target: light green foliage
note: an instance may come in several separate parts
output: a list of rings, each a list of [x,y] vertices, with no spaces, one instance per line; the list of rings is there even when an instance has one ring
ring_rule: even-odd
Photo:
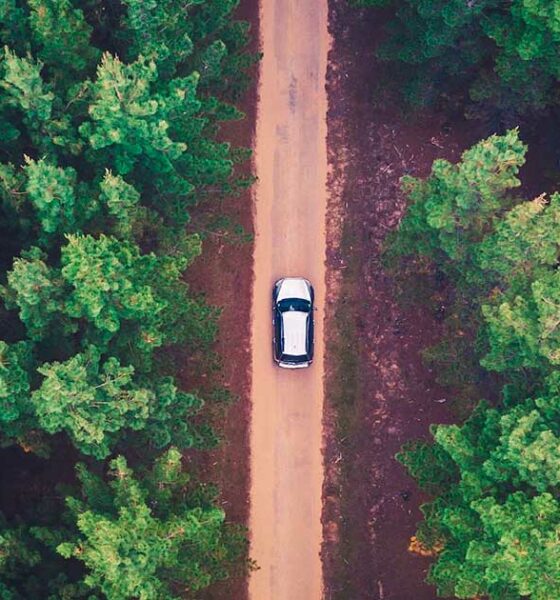
[[[4,92],[3,102],[22,111],[25,121],[31,128],[36,129],[51,117],[54,95],[45,84],[41,76],[42,64],[29,58],[19,58],[5,46],[3,60],[1,64],[2,70],[2,77],[0,81],[0,87]]]
[[[46,334],[47,329],[56,314],[61,308],[61,289],[62,282],[55,271],[46,264],[46,256],[37,248],[32,248],[14,261],[13,267],[7,277],[7,285],[2,291],[7,307],[19,309],[19,318],[25,324],[29,337],[35,341],[42,339]]]
[[[84,353],[78,354],[63,363],[46,363],[37,370],[44,378],[40,386],[32,395],[32,401],[40,424],[48,433],[67,432],[75,444],[82,452],[101,458],[107,457],[114,442],[116,433],[125,428],[140,429],[144,427],[150,412],[150,403],[154,403],[154,394],[147,390],[132,385],[134,368],[121,366],[118,359],[111,357],[101,362],[100,352],[91,345]]]
[[[450,334],[441,347],[448,351],[429,353],[444,366],[449,357],[462,364],[448,383],[461,388],[466,364],[479,390],[482,386],[478,367],[462,359],[466,340],[475,340],[471,354],[486,369],[503,373],[505,384],[502,402],[493,407],[481,402],[465,424],[433,427],[434,445],[410,444],[398,456],[423,487],[437,498],[423,507],[424,519],[418,530],[418,538],[438,556],[428,577],[440,596],[462,598],[487,597],[491,600],[517,600],[520,596],[546,600],[560,596],[559,552],[557,542],[560,525],[558,493],[560,482],[560,389],[558,371],[560,360],[560,277],[558,272],[560,205],[558,193],[526,202],[511,197],[507,191],[518,184],[516,174],[525,150],[511,131],[509,143],[498,146],[493,168],[488,168],[483,153],[467,152],[459,166],[446,165],[443,177],[411,182],[411,210],[393,241],[395,253],[411,257],[425,269],[427,263],[444,271],[454,288],[454,304],[447,307],[446,326]],[[483,180],[482,185],[471,174],[472,194],[456,183],[471,157],[477,157],[471,164]]]
[[[476,249],[477,262],[486,279],[493,280],[499,285],[500,293],[496,288],[481,308],[487,324],[486,329],[489,351],[481,362],[486,368],[499,371],[523,368],[542,369],[546,372],[560,361],[560,339],[556,328],[560,322],[559,283],[556,267],[560,244],[558,229],[560,222],[560,197],[554,193],[549,201],[543,196],[533,201],[523,203],[506,213],[494,230]]]
[[[523,289],[528,279],[548,271],[556,264],[560,243],[557,233],[560,223],[560,194],[553,194],[549,200],[543,195],[532,201],[522,203],[506,213],[496,225],[495,231],[484,239],[477,249],[477,261],[480,269],[495,274],[506,280],[513,289]]]
[[[135,63],[124,65],[118,58],[105,54],[97,72],[97,78],[92,88],[93,98],[89,111],[92,121],[84,123],[80,128],[80,132],[95,150],[112,147],[115,170],[120,174],[126,174],[132,169],[141,156],[145,156],[154,171],[166,173],[173,170],[173,163],[186,149],[186,143],[173,141],[168,135],[169,123],[167,119],[171,110],[180,102],[182,111],[192,114],[199,106],[195,98],[197,77],[193,76],[175,84],[173,103],[166,102],[167,98],[152,94],[151,86],[157,79],[156,64],[140,57]]]
[[[245,535],[224,525],[224,513],[215,507],[215,493],[182,479],[179,453],[171,453],[157,468],[163,484],[143,466],[171,445],[204,449],[215,446],[218,438],[201,412],[203,402],[196,393],[182,390],[173,375],[179,361],[194,369],[199,354],[211,352],[219,311],[189,293],[184,271],[203,250],[201,233],[208,219],[221,217],[219,205],[199,213],[195,223],[188,212],[194,205],[219,199],[247,183],[236,178],[233,165],[248,158],[248,150],[232,148],[219,132],[219,122],[243,116],[228,102],[244,88],[253,57],[247,54],[248,24],[231,20],[238,0],[152,1],[0,0],[0,151],[0,266],[3,271],[0,286],[0,445],[19,445],[24,451],[10,449],[22,463],[32,460],[30,488],[22,495],[19,482],[7,481],[4,495],[21,494],[23,503],[13,503],[23,525],[20,552],[37,550],[37,562],[25,564],[5,576],[0,559],[0,597],[9,599],[98,600],[105,598],[163,598],[195,594],[210,583],[226,576],[245,560]],[[84,491],[81,507],[71,502],[75,513],[62,516],[61,504],[69,488],[54,489],[59,464],[65,485],[72,480],[64,470],[79,454],[87,456],[88,467],[98,474],[112,452],[132,455],[138,471],[133,475],[121,457],[111,473],[119,480],[108,485],[99,478],[96,489],[105,499],[95,503]],[[84,547],[83,571],[54,550],[66,541],[65,557]],[[92,477],[83,469],[83,486],[93,493]],[[35,489],[45,497],[33,503]],[[1,558],[15,554],[6,546]]]
[[[144,430],[149,446],[162,447],[171,442],[181,443],[183,447],[212,445],[215,441],[213,434],[205,428],[194,428],[189,420],[202,406],[197,396],[179,391],[170,379],[155,380],[151,384],[132,381],[133,367],[144,373],[150,371],[153,351],[164,343],[210,342],[215,332],[214,311],[196,301],[185,298],[186,286],[180,279],[184,260],[140,254],[137,246],[106,237],[71,236],[62,250],[61,269],[48,268],[42,255],[36,248],[17,260],[8,277],[6,299],[16,306],[31,338],[43,344],[55,334],[62,338],[81,333],[81,347],[87,352],[76,354],[65,361],[41,366],[37,371],[46,378],[40,388],[33,393],[33,403],[40,426],[50,433],[66,431],[83,452],[101,457],[106,455],[125,430]]]
[[[510,195],[511,189],[518,186],[517,171],[524,161],[525,146],[520,142],[515,131],[510,131],[505,137],[494,136],[478,144],[463,154],[461,162],[455,166],[445,161],[436,161],[429,177],[424,180],[407,178],[402,184],[409,197],[410,207],[391,243],[389,252],[395,255],[412,255],[419,261],[428,261],[446,274],[456,287],[455,302],[447,314],[450,336],[464,335],[466,329],[484,324],[476,351],[485,350],[481,365],[490,370],[540,369],[548,372],[560,359],[560,338],[557,333],[560,320],[558,280],[556,265],[560,244],[557,232],[560,219],[560,199],[556,193],[548,200],[543,196],[529,202],[522,202]]]
[[[560,364],[560,273],[555,271],[531,283],[530,291],[523,295],[516,296],[511,300],[492,305],[483,306],[482,311],[487,324],[487,334],[490,346],[490,350],[481,363],[488,369],[500,371],[523,368],[539,368],[545,359],[552,365],[556,366]]]
[[[518,486],[529,485],[540,492],[555,488],[560,482],[559,465],[560,467],[559,433],[556,422],[560,413],[560,398],[554,394],[533,400],[524,401],[499,417],[500,429],[499,443],[484,465],[484,471],[497,481],[512,481]]]
[[[556,540],[560,526],[559,502],[547,491],[557,487],[559,465],[558,440],[552,430],[556,430],[560,401],[558,397],[544,397],[534,401],[528,400],[504,413],[481,405],[463,426],[438,426],[435,431],[436,446],[431,451],[432,455],[446,454],[454,461],[457,471],[450,470],[446,462],[440,464],[430,458],[422,464],[416,448],[407,450],[399,457],[404,463],[417,465],[417,476],[424,487],[436,479],[441,496],[423,509],[426,519],[419,529],[420,539],[429,546],[444,545],[427,579],[437,586],[440,595],[467,598],[485,594],[492,600],[529,595],[543,600],[557,596],[560,589],[560,573]]]
[[[17,308],[31,338],[43,344],[53,335],[62,338],[80,333],[81,341],[76,354],[66,360],[42,365],[36,370],[46,378],[32,396],[35,415],[40,426],[50,434],[65,430],[81,452],[104,458],[126,430],[143,430],[149,447],[163,447],[172,442],[187,446],[205,447],[215,444],[215,437],[207,427],[195,428],[190,420],[202,405],[195,395],[180,392],[170,379],[155,380],[151,383],[133,380],[134,366],[142,373],[150,372],[153,351],[164,343],[210,343],[215,333],[215,310],[185,297],[187,287],[180,278],[185,259],[141,254],[134,244],[107,237],[70,236],[62,251],[60,270],[47,266],[41,253],[35,248],[16,261],[8,277],[6,299]],[[21,426],[22,415],[13,415],[21,420],[14,425]],[[12,395],[14,401],[20,397]]]
[[[25,190],[31,203],[36,211],[38,220],[42,231],[47,234],[60,233],[74,233],[95,213],[97,208],[76,184],[76,173],[74,169],[57,167],[43,160],[35,161],[25,156],[26,163],[24,169],[26,177]]]
[[[91,324],[99,334],[99,344],[104,345],[122,329],[125,322],[134,322],[138,326],[133,339],[140,348],[150,350],[162,344],[163,340],[160,328],[160,313],[165,307],[165,303],[159,299],[150,285],[165,261],[153,255],[142,255],[135,245],[104,236],[96,238],[89,236],[69,236],[67,245],[62,248],[61,269],[62,276],[72,289],[65,302],[64,312],[74,319],[84,319]],[[177,267],[175,271],[164,273],[177,277],[180,271]]]
[[[141,213],[138,206],[140,198],[140,194],[133,186],[129,184],[119,175],[114,175],[111,171],[107,170],[100,184],[101,193],[100,196],[100,203],[105,206],[108,214],[114,220],[115,224],[113,228],[114,233],[123,237],[128,238],[132,237],[136,222],[141,218]]]
[[[521,184],[517,177],[520,167],[524,164],[526,147],[519,139],[517,130],[512,130],[503,136],[492,136],[464,152],[458,165],[444,160],[435,160],[430,176],[425,179],[407,177],[403,178],[403,188],[409,198],[409,209],[401,223],[393,251],[402,254],[414,253],[438,260],[442,265],[447,258],[462,265],[468,261],[474,243],[482,240],[485,235],[492,230],[493,222],[513,201],[509,193]]]
[[[44,378],[40,386],[32,395],[32,401],[40,426],[50,434],[66,431],[77,448],[86,454],[102,459],[108,455],[125,430],[145,430],[144,434],[148,446],[159,448],[178,442],[184,448],[212,443],[212,439],[206,439],[203,431],[195,429],[189,421],[200,410],[202,403],[196,396],[180,392],[170,378],[159,380],[151,390],[143,386],[141,381],[134,377],[134,367],[122,366],[116,357],[103,358],[95,346],[90,346],[82,353],[76,355],[64,362],[47,363],[40,366],[38,371]]]
[[[473,504],[485,529],[496,542],[496,552],[485,566],[489,546],[482,541],[475,540],[469,548],[469,552],[481,567],[486,566],[486,576],[498,578],[512,583],[515,590],[520,595],[542,600],[557,596],[560,592],[560,550],[557,542],[560,525],[560,506],[555,498],[548,493],[529,498],[521,492],[516,492],[508,497],[507,501],[502,504],[493,499],[488,498]]]
[[[187,296],[188,288],[181,277],[187,259],[182,257],[160,256],[153,254],[141,254],[137,246],[111,237],[69,236],[67,245],[62,248],[61,269],[62,278],[71,288],[64,302],[63,313],[74,320],[87,321],[91,326],[85,329],[86,339],[104,348],[113,340],[114,347],[141,360],[140,353],[148,360],[154,350],[164,343],[184,343],[190,337],[194,343],[209,341],[215,332],[215,310]]]
[[[482,595],[494,600],[516,600],[521,596],[544,600],[556,597],[560,590],[560,573],[558,569],[557,531],[560,526],[558,504],[551,494],[545,494],[529,499],[520,491],[508,497],[503,504],[491,499],[480,500],[468,508],[453,507],[442,510],[440,514],[449,523],[462,523],[462,532],[452,526],[448,529],[457,535],[458,544],[451,549],[445,549],[427,579],[436,585],[440,596],[469,599]],[[470,520],[470,529],[466,524]]]
[[[67,503],[79,531],[74,539],[59,545],[58,550],[63,556],[76,558],[86,565],[89,573],[85,579],[86,584],[95,589],[100,589],[106,597],[115,600],[138,598],[149,600],[176,600],[180,590],[196,591],[227,575],[231,560],[238,558],[231,544],[237,535],[224,524],[224,514],[201,490],[191,489],[189,478],[182,470],[180,453],[172,448],[156,462],[152,470],[140,480],[132,471],[122,456],[110,462],[110,481],[108,485],[82,467],[78,470],[83,486],[83,498],[69,498]]]

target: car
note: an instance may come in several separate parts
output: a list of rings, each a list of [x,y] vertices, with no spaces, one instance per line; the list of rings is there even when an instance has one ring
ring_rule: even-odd
[[[302,277],[287,277],[279,280],[274,284],[272,293],[273,311],[273,353],[275,362],[281,367],[293,369],[311,366],[313,359],[314,342],[313,338],[314,328],[313,316],[314,308],[314,293],[313,288],[309,281]]]

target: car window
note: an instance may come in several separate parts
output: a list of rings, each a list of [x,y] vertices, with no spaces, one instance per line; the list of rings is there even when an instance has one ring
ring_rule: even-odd
[[[278,302],[278,307],[281,312],[284,312],[289,310],[296,311],[308,312],[310,310],[311,304],[309,301],[301,299],[284,299]]]

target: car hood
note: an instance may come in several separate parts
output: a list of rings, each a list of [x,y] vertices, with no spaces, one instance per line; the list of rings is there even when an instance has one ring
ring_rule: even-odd
[[[301,278],[285,278],[280,285],[276,300],[279,301],[286,299],[297,298],[311,301],[311,297],[309,285],[305,279]]]

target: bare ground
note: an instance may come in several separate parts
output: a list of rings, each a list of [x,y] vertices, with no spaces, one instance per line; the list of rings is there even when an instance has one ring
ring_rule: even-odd
[[[249,442],[251,357],[250,352],[250,323],[253,273],[253,243],[232,244],[221,236],[209,235],[203,245],[203,254],[188,271],[188,280],[194,292],[203,293],[210,304],[222,308],[219,324],[219,334],[214,349],[218,357],[218,368],[194,383],[204,390],[222,387],[230,392],[235,401],[230,407],[216,410],[216,426],[222,439],[220,447],[204,457],[204,464],[199,465],[205,480],[216,483],[221,491],[220,501],[229,521],[248,527],[249,514],[250,456]],[[219,137],[237,146],[252,148],[255,134],[258,79],[258,64],[251,69],[252,83],[238,106],[246,115],[244,120],[223,124]],[[224,201],[221,212],[243,227],[247,234],[253,234],[253,192],[249,188],[239,196],[229,197]],[[213,586],[203,594],[204,600],[246,600],[248,596],[248,579],[243,575]],[[257,0],[241,0],[235,17],[251,24],[251,41],[249,52],[259,52],[259,16]],[[254,161],[250,160],[239,168],[239,175],[254,174]],[[187,366],[183,376],[189,379],[191,369]]]
[[[423,582],[430,562],[409,553],[407,547],[420,517],[419,506],[425,499],[394,457],[405,440],[427,437],[429,424],[450,422],[446,391],[436,386],[434,374],[422,362],[419,352],[437,340],[439,327],[437,316],[422,306],[397,302],[394,283],[380,261],[385,236],[399,223],[405,203],[398,184],[403,174],[426,176],[435,157],[454,159],[477,138],[474,128],[463,123],[449,123],[441,116],[426,113],[412,118],[396,109],[390,98],[374,104],[374,98],[382,96],[381,69],[373,53],[380,36],[379,11],[364,11],[351,7],[346,0],[330,0],[329,26],[334,42],[329,57],[328,82],[328,140],[331,194],[328,213],[327,316],[327,383],[325,425],[328,441],[325,453],[326,475],[323,493],[325,600],[430,600],[436,597],[435,590]]]

